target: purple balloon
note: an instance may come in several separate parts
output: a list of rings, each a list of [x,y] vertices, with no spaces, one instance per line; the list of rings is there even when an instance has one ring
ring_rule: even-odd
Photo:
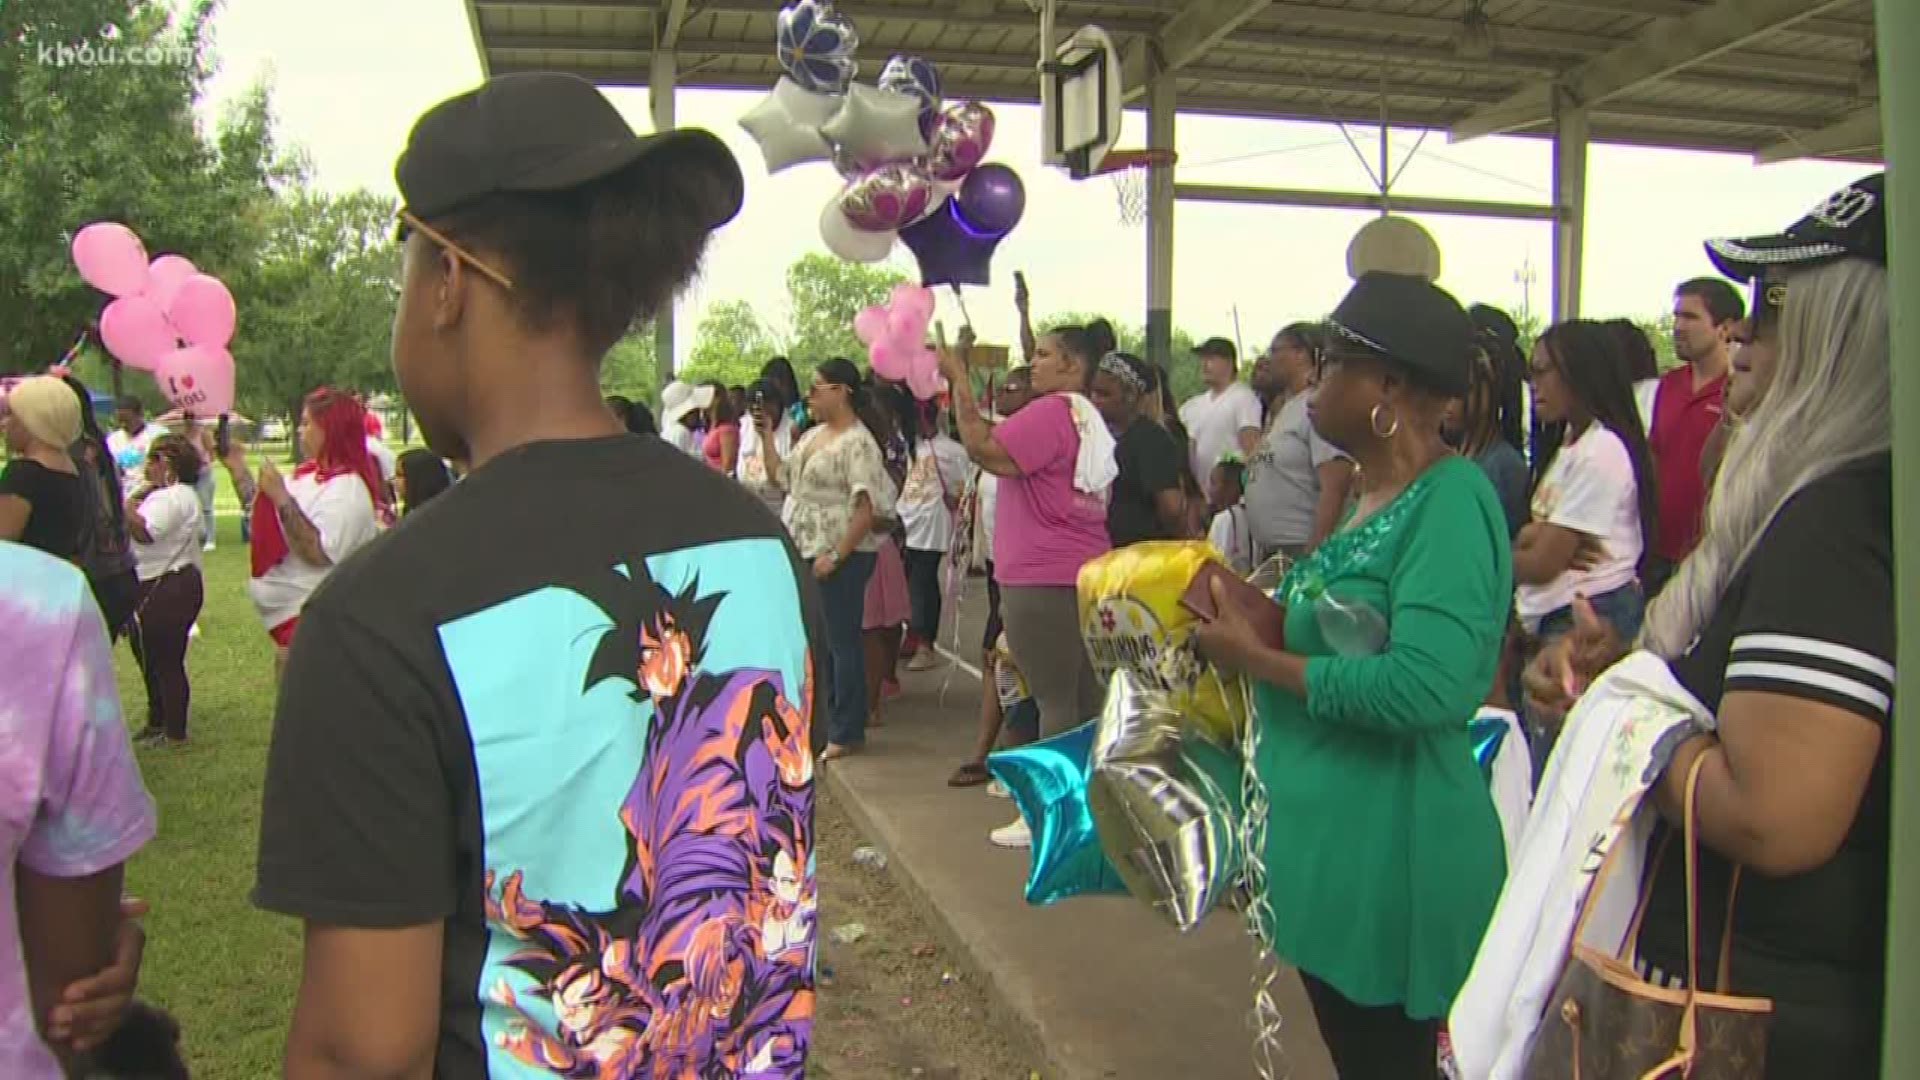
[[[1023,216],[1025,204],[1024,185],[1014,170],[1003,164],[994,163],[980,166],[966,175],[957,197],[957,205],[967,223],[982,232],[1003,236],[1014,228]]]
[[[1005,232],[984,232],[967,221],[955,199],[950,198],[929,217],[898,231],[899,238],[914,254],[921,269],[923,286],[930,288],[942,285],[990,285],[990,261]]]

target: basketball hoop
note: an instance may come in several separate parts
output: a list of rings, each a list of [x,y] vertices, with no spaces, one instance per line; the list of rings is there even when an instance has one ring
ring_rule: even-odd
[[[1154,169],[1172,167],[1177,161],[1176,151],[1163,149],[1113,150],[1105,155],[1095,175],[1106,175],[1113,184],[1117,199],[1121,225],[1131,228],[1137,227],[1145,221],[1148,203],[1149,180]]]

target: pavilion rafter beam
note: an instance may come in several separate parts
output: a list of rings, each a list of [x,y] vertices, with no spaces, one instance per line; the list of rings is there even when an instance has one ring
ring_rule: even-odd
[[[1881,106],[1877,102],[1862,107],[1823,127],[1793,132],[1756,152],[1756,164],[1769,164],[1809,157],[1850,154],[1873,151],[1883,145]]]
[[[1433,39],[1447,48],[1461,29],[1459,19],[1371,12],[1299,2],[1277,2],[1240,33],[1267,32],[1280,39],[1313,28],[1371,34],[1390,33],[1397,36]],[[1565,58],[1590,59],[1619,46],[1632,43],[1633,39],[1495,24],[1491,29],[1497,56],[1513,51],[1530,51]],[[1752,70],[1795,75],[1849,84],[1856,80],[1858,64],[1770,53],[1760,54],[1743,53],[1742,66]]]
[[[1545,6],[1598,13],[1661,18],[1680,18],[1697,12],[1704,6],[1702,0],[1536,0]],[[1815,18],[1806,20],[1794,28],[1798,32],[1847,41],[1861,42],[1872,38],[1873,32],[1871,23]]]
[[[1688,16],[1656,20],[1632,40],[1573,68],[1557,80],[1524,87],[1502,101],[1475,112],[1451,128],[1450,139],[1460,141],[1534,126],[1550,118],[1556,90],[1580,107],[1593,107],[1613,96],[1738,47],[1761,36],[1791,26],[1821,12],[1841,6],[1846,0],[1718,0]]]
[[[1152,40],[1140,39],[1125,51],[1122,70],[1124,96],[1130,99],[1144,92],[1147,82],[1161,72],[1180,70],[1205,54],[1270,5],[1271,0],[1189,0]]]

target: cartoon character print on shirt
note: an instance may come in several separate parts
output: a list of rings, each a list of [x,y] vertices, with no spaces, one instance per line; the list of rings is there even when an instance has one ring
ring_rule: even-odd
[[[764,670],[707,671],[703,666],[709,625],[729,594],[702,596],[697,576],[675,595],[635,563],[631,576],[612,570],[567,586],[592,600],[611,619],[587,669],[583,693],[610,679],[632,683],[634,700],[651,702],[654,713],[640,770],[618,813],[630,844],[613,911],[596,913],[525,897],[520,873],[486,874],[488,919],[525,943],[507,963],[530,977],[555,1010],[558,1038],[531,1022],[514,1024],[500,1042],[517,1059],[567,1078],[801,1080],[811,1025],[816,901],[812,871],[811,670],[806,673],[798,706],[785,695],[782,675]],[[501,979],[488,991],[496,1003],[520,1009],[514,990]]]

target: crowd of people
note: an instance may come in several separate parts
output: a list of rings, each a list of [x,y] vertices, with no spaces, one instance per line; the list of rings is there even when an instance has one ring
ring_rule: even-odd
[[[191,702],[185,660],[204,599],[212,469],[225,468],[247,511],[251,596],[282,679],[266,778],[255,902],[304,922],[302,975],[285,1057],[289,1076],[477,1075],[510,1061],[564,1075],[803,1076],[814,1013],[814,770],[865,749],[905,669],[938,667],[957,577],[980,563],[988,596],[979,741],[949,783],[987,786],[990,750],[1064,732],[1099,712],[1103,692],[1082,640],[1076,579],[1087,562],[1132,543],[1207,539],[1240,574],[1276,566],[1286,642],[1275,648],[1223,597],[1195,636],[1208,661],[1253,680],[1253,762],[1266,803],[1261,925],[1300,978],[1341,1077],[1431,1077],[1460,990],[1490,951],[1531,949],[1487,930],[1517,879],[1506,821],[1470,744],[1469,719],[1512,717],[1546,804],[1592,739],[1566,726],[1585,692],[1634,649],[1701,705],[1700,719],[1638,760],[1661,833],[1698,821],[1698,889],[1667,844],[1649,844],[1645,914],[1626,950],[1641,978],[1664,987],[1717,968],[1722,992],[1772,1000],[1765,1077],[1877,1076],[1887,874],[1888,728],[1894,684],[1885,232],[1878,177],[1851,186],[1782,235],[1708,245],[1725,278],[1686,281],[1674,293],[1676,367],[1660,375],[1652,342],[1629,321],[1566,320],[1525,343],[1511,318],[1409,273],[1365,272],[1329,318],[1287,325],[1244,373],[1234,343],[1214,337],[1194,350],[1205,388],[1181,404],[1166,366],[1121,350],[1104,321],[1034,330],[1020,290],[1024,364],[978,385],[967,333],[940,357],[949,392],[929,403],[841,358],[769,361],[750,386],[668,384],[654,410],[600,393],[598,361],[621,335],[671,302],[744,195],[733,155],[704,131],[636,137],[596,89],[570,76],[509,74],[433,108],[419,120],[397,165],[404,257],[393,363],[429,448],[391,457],[357,397],[323,387],[304,401],[292,477],[194,421],[167,433],[128,407],[108,438],[72,376],[26,379],[8,395],[0,508],[0,645],[30,663],[6,679],[10,753],[30,755],[39,787],[9,795],[4,934],[25,960],[0,969],[0,1012],[0,1072],[37,1080],[84,1061],[121,1023],[139,966],[138,932],[120,906],[120,869],[156,827],[113,693],[110,641],[130,637],[149,692],[148,742],[185,743]],[[1027,847],[1029,823],[1016,819],[989,839]],[[518,172],[532,146],[567,168]]]

